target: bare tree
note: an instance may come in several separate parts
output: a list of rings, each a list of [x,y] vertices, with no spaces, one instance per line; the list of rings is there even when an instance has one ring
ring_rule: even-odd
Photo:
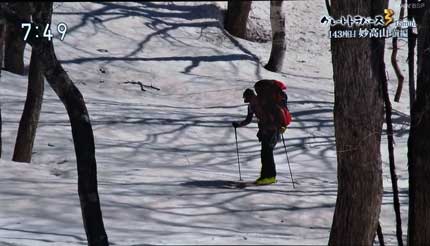
[[[1,104],[0,107],[0,159],[2,155],[2,121],[1,108]]]
[[[392,107],[389,96],[388,87],[388,83],[387,78],[385,73],[381,74],[382,82],[381,80],[382,85],[383,93],[385,108],[385,118],[387,130],[387,138],[389,159],[390,173],[392,185],[393,201],[393,205],[395,213],[396,223],[396,233],[398,244],[398,246],[403,246],[402,226],[398,186],[397,181],[397,175],[395,169],[394,144],[392,117]],[[381,64],[378,66],[381,66],[381,71],[385,71],[385,65],[383,60],[381,60]],[[403,78],[402,81],[399,77],[399,83],[400,87],[403,82]],[[397,40],[393,40],[393,43],[397,43]],[[397,61],[394,66],[397,66]],[[401,95],[396,92],[396,95]]]
[[[1,19],[0,22],[0,76],[1,78],[1,73],[3,65],[3,59],[4,35],[4,29],[5,25],[1,23]],[[2,155],[2,125],[1,108],[1,104],[0,107],[0,159]]]
[[[417,35],[413,31],[413,27],[411,26],[409,27],[408,28],[408,56],[407,60],[408,62],[408,69],[409,91],[409,97],[410,115],[412,115],[412,106],[415,99],[415,52]],[[417,14],[411,6],[412,4],[416,4],[416,0],[408,0],[407,3],[408,21],[412,22],[415,19],[418,25],[418,21],[415,17],[418,13]]]
[[[401,71],[397,61],[398,43],[398,37],[393,37],[392,40],[392,46],[393,46],[391,58],[391,62],[397,78],[398,78],[398,85],[395,96],[394,100],[395,102],[399,102],[401,95],[404,81],[404,77]],[[400,9],[399,20],[403,20],[404,16],[405,9],[404,4],[405,6],[405,0],[401,0]],[[395,29],[400,30],[400,27]]]
[[[285,18],[285,14],[283,10],[283,0],[270,0],[270,16],[272,31],[272,46],[270,56],[268,63],[265,67],[268,70],[274,72],[278,72],[282,70],[282,68],[286,51],[286,40],[285,23],[286,19]]]
[[[337,165],[338,188],[337,199],[329,241],[329,245],[372,245],[377,231],[383,192],[382,181],[382,169],[380,145],[384,115],[384,104],[382,92],[382,82],[385,71],[383,64],[385,40],[379,39],[332,39],[331,44],[335,93],[334,118],[337,155]],[[383,15],[384,8],[389,4],[387,0],[359,0],[355,1],[339,0],[331,0],[331,10],[334,18],[350,15],[372,16]],[[347,27],[333,26],[333,31]]]
[[[229,0],[227,10],[225,21],[225,29],[231,34],[240,38],[246,39],[246,26],[249,14],[251,7],[252,1],[245,1]]]
[[[65,106],[71,123],[72,133],[77,161],[78,179],[78,190],[83,218],[83,222],[87,237],[88,245],[95,246],[102,246],[108,245],[108,239],[105,230],[100,205],[97,183],[97,168],[95,156],[94,136],[88,112],[82,95],[63,68],[56,57],[52,41],[45,39],[36,39],[30,36],[26,41],[32,46],[33,50],[40,60],[42,67],[42,71],[48,82]],[[52,2],[36,2],[36,13],[40,11],[38,18],[34,18],[34,22],[42,26],[50,23],[52,14]],[[0,4],[0,14],[10,22],[19,27],[25,20],[21,18],[13,11],[3,4]],[[23,35],[22,30],[19,35]]]
[[[3,59],[4,47],[5,31],[5,25],[1,23],[1,20],[0,23],[0,77],[1,75],[1,71],[3,67]]]
[[[19,162],[29,162],[31,161],[33,145],[42,104],[44,87],[44,78],[41,69],[41,65],[38,57],[35,52],[32,52],[30,62],[30,66],[28,78],[27,96],[17,135],[13,158],[12,160]],[[33,15],[33,19],[40,19],[41,11],[37,13],[32,13]],[[28,3],[32,10],[34,12],[33,3]]]
[[[427,245],[430,241],[430,208],[429,203],[430,199],[430,195],[429,191],[430,187],[430,130],[430,35],[430,0],[425,0],[425,11],[421,25],[418,25],[418,71],[416,97],[412,105],[410,133],[408,143],[409,179],[409,210],[408,233],[408,245]]]
[[[9,22],[6,26],[5,51],[4,56],[4,60],[5,70],[15,73],[23,75],[24,73],[24,52],[26,43],[19,34],[22,28],[10,23]],[[29,2],[18,2],[14,3],[9,3],[9,7],[17,13],[19,17],[25,20],[25,22],[30,22],[31,7]]]
[[[26,101],[18,130],[14,152],[13,157],[13,161],[22,162],[29,162],[31,161],[33,145],[35,137],[41,109],[44,89],[44,78],[41,71],[41,64],[38,57],[34,51],[31,55],[30,68],[28,79],[28,85]]]

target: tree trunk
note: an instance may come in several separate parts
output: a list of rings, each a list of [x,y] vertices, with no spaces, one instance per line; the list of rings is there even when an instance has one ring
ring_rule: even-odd
[[[411,125],[408,143],[409,177],[409,200],[408,245],[427,245],[430,241],[430,195],[429,191],[430,187],[430,125],[430,25],[430,0],[425,1],[426,8],[422,25],[419,25],[418,32],[418,70],[416,98],[412,106]]]
[[[403,246],[403,238],[400,206],[398,185],[397,182],[398,178],[395,169],[394,144],[393,130],[392,117],[392,107],[389,96],[388,87],[388,83],[387,78],[385,72],[381,76],[382,80],[381,81],[383,90],[383,94],[385,107],[385,116],[387,131],[387,139],[389,158],[390,173],[392,185],[393,197],[393,204],[395,213],[396,223],[396,233],[398,244],[398,246]],[[381,71],[385,71],[385,65],[382,59],[381,62]],[[401,79],[399,77],[399,85],[403,84],[403,77],[400,73]],[[393,39],[393,46],[395,42],[397,47],[397,40]],[[400,95],[399,94],[397,89],[396,95]],[[396,61],[394,66],[398,66]],[[393,52],[394,55],[394,49]]]
[[[415,20],[418,32],[422,29],[422,26],[426,24],[423,20],[424,18],[424,7],[422,8],[412,8],[411,6],[411,15],[414,19]],[[424,39],[424,35],[417,35],[416,37],[417,51],[422,50],[424,42],[423,37]],[[417,1],[419,0],[415,0],[411,2],[417,4],[419,3],[423,4],[426,2],[423,0],[420,2]],[[419,64],[420,64],[420,60],[421,56],[417,53],[417,64]],[[420,66],[418,65],[417,68],[417,76],[420,72]]]
[[[394,100],[395,102],[399,102],[401,95],[404,81],[404,77],[399,66],[397,61],[398,45],[398,37],[393,37],[392,40],[393,50],[392,48],[391,62],[397,78],[398,78],[398,85]],[[401,0],[401,7],[399,16],[399,20],[403,20],[404,16],[405,9],[404,4],[405,6],[405,0]]]
[[[3,60],[4,42],[5,26],[4,24],[0,24],[0,78],[1,76],[1,72],[3,68]],[[1,109],[1,102],[0,105],[0,159],[2,155],[2,126]]]
[[[44,62],[44,73],[49,83],[64,104],[68,113],[70,120],[77,161],[78,175],[78,189],[85,228],[89,245],[108,245],[108,241],[103,222],[97,186],[97,166],[95,156],[94,136],[88,112],[82,95],[78,89],[73,83],[56,58],[53,45],[50,43],[46,46],[44,45],[40,56]]]
[[[95,155],[94,137],[87,109],[82,95],[78,89],[73,83],[57,59],[54,50],[53,43],[45,39],[38,39],[30,38],[26,40],[32,47],[42,66],[42,70],[48,82],[64,104],[70,120],[77,162],[78,178],[78,192],[80,200],[84,226],[89,246],[103,246],[108,245],[108,239],[105,230],[100,205],[97,183],[97,171]],[[38,16],[33,20],[38,24],[44,26],[50,22],[52,14],[52,2],[36,2],[36,13]],[[3,16],[10,22],[19,27],[24,20],[16,15],[0,4]],[[19,35],[23,35],[22,30]]]
[[[332,39],[331,44],[333,68],[333,75],[335,86],[335,95],[334,116],[337,157],[338,189],[336,205],[329,241],[329,245],[372,245],[377,231],[383,192],[382,179],[382,169],[380,149],[380,144],[382,131],[384,106],[381,82],[385,73],[383,60],[385,40],[359,39]],[[383,15],[383,11],[388,2],[384,0],[367,1],[363,0],[352,1],[342,0],[333,0],[331,7],[333,16],[336,20],[341,16],[354,15],[368,16]],[[335,26],[332,30],[337,30],[343,27]]]
[[[252,1],[245,1],[229,0],[228,4],[225,22],[225,29],[231,34],[237,37],[245,39],[246,37],[246,26],[251,6]]]
[[[414,66],[415,60],[415,55],[416,39],[416,35],[413,31],[412,27],[408,27],[408,59],[407,57],[408,62],[408,66],[409,84],[409,97],[410,115],[412,115],[412,106],[415,99],[415,64]]]
[[[42,41],[40,46],[36,46],[36,52],[39,56],[45,76],[48,82],[65,106],[71,123],[72,133],[77,161],[78,177],[78,191],[80,199],[84,225],[89,245],[108,245],[108,239],[105,230],[100,205],[97,183],[97,167],[95,153],[94,137],[89,115],[82,95],[63,68],[56,57],[53,45],[53,43],[46,40]],[[44,24],[49,23],[52,15],[52,2],[50,3],[39,3],[42,7],[41,19],[35,17],[35,22],[39,22]]]
[[[382,232],[382,228],[380,224],[381,223],[378,223],[377,232],[378,239],[379,243],[380,246],[385,246],[385,244],[384,237]]]
[[[23,39],[19,34],[21,31],[21,27],[14,24],[8,23],[6,29],[5,45],[4,60],[5,70],[14,73],[22,75],[24,74],[24,52],[26,43]],[[15,11],[19,17],[26,20],[26,22],[30,22],[30,13],[31,11],[30,4],[25,2],[21,2],[17,3],[9,3],[9,7]]]
[[[1,104],[0,107],[0,159],[2,155],[2,121],[1,108]]]
[[[29,76],[28,77],[28,83],[27,96],[22,116],[20,122],[13,157],[13,161],[30,163],[31,161],[33,146],[34,141],[43,99],[44,85],[44,78],[42,74],[40,61],[35,52],[32,52],[31,56]]]
[[[0,24],[0,77],[1,75],[1,71],[3,68],[3,59],[4,47],[5,31],[5,26],[4,24]]]
[[[270,57],[268,64],[264,67],[268,70],[274,72],[278,72],[282,70],[283,63],[286,51],[286,44],[285,21],[285,14],[282,8],[283,1],[275,0],[270,0],[270,16],[272,32],[272,45]]]

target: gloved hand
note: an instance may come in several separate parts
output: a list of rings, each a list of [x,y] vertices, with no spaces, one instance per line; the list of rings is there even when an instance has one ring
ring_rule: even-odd
[[[281,127],[280,130],[281,135],[282,134],[286,131],[287,127],[285,126],[286,127]]]
[[[237,122],[232,122],[233,127],[236,128],[240,126],[241,125]]]

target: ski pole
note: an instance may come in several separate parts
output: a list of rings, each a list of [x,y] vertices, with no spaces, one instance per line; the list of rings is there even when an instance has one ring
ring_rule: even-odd
[[[236,127],[234,127],[235,133],[236,146],[237,150],[237,157],[238,161],[239,173],[240,181],[242,181],[241,174],[240,164],[239,157],[239,151],[238,147],[237,132]]]
[[[291,177],[294,190],[295,188],[294,182],[291,169],[289,160],[288,156],[285,142],[283,134],[281,134],[282,139],[286,155],[288,164],[289,170]]]

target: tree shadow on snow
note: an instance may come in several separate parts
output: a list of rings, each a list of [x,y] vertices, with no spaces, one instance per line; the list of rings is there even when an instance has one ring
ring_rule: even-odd
[[[200,180],[198,181],[191,181],[183,183],[181,185],[189,187],[211,188],[215,188],[228,189],[234,188],[234,184],[237,183],[237,182],[225,180]]]
[[[255,74],[260,78],[261,67],[258,56],[254,54],[243,46],[231,35],[223,29],[223,12],[219,7],[214,4],[184,5],[172,2],[157,3],[145,2],[138,2],[139,5],[127,6],[111,2],[100,3],[101,7],[95,10],[91,10],[87,12],[54,12],[55,15],[82,15],[80,23],[69,28],[68,33],[76,31],[85,26],[89,25],[93,25],[93,34],[97,34],[100,30],[104,30],[122,38],[131,39],[111,30],[105,24],[111,21],[132,17],[139,17],[144,18],[144,25],[154,31],[151,33],[141,33],[145,38],[137,44],[136,48],[127,54],[115,57],[111,56],[102,56],[63,60],[61,62],[66,64],[71,63],[84,63],[98,61],[105,61],[107,64],[113,61],[190,61],[191,65],[185,67],[183,73],[188,74],[202,62],[228,62],[235,68],[233,61],[248,60],[254,62],[256,67]],[[147,58],[141,57],[133,57],[141,52],[150,41],[155,37],[160,38],[173,46],[179,45],[189,47],[190,45],[168,33],[179,28],[193,28],[200,29],[200,37],[197,39],[203,38],[205,30],[212,28],[217,28],[220,40],[225,38],[244,54],[224,54],[209,56],[180,56]],[[212,49],[215,53],[219,53],[218,49],[206,47],[204,49]],[[170,21],[169,18],[175,18]],[[182,21],[175,21],[179,19]]]

